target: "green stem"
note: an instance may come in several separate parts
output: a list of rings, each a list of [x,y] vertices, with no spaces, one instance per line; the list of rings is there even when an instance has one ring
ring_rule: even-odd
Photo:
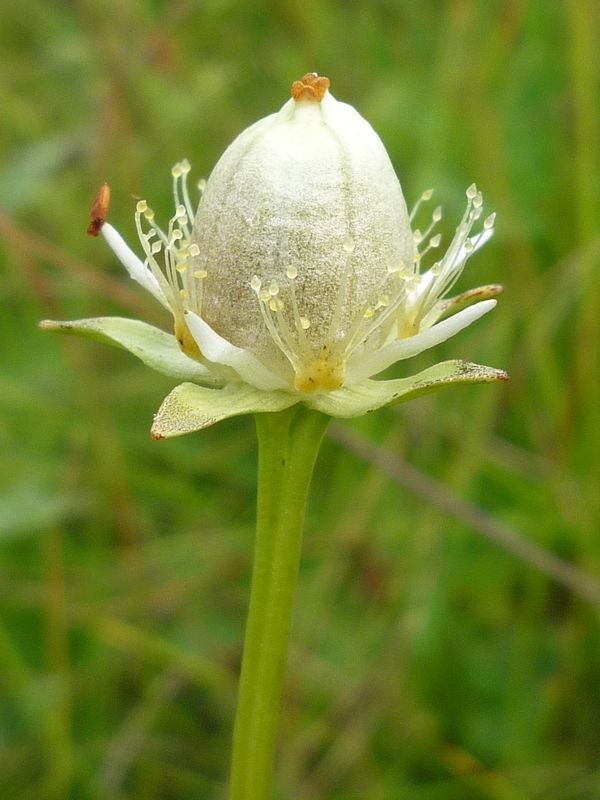
[[[313,468],[329,418],[299,405],[281,412],[256,414],[259,450],[257,526],[252,583],[234,732],[230,787],[230,800],[268,800],[271,795],[276,736],[282,685],[289,639],[295,587],[299,568],[305,507]]]

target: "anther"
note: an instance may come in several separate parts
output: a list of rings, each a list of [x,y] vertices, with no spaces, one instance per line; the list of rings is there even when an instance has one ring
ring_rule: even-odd
[[[353,252],[355,248],[355,243],[353,238],[349,236],[346,236],[343,242],[343,248],[346,253],[349,254]]]
[[[484,229],[489,230],[489,229],[493,228],[495,222],[496,214],[494,211],[493,213],[488,216],[485,220],[483,224]]]
[[[262,283],[260,279],[257,275],[254,275],[250,283],[251,288],[257,293],[260,291]]]
[[[286,274],[289,280],[295,280],[298,274],[298,271],[296,266],[295,265],[291,265],[287,267]]]
[[[477,188],[475,183],[473,183],[467,188],[466,192],[466,196],[468,200],[473,201],[477,194]]]
[[[110,188],[107,183],[104,183],[97,193],[91,208],[90,215],[90,222],[87,231],[87,235],[95,237],[99,235],[101,229],[107,217],[110,201]]]

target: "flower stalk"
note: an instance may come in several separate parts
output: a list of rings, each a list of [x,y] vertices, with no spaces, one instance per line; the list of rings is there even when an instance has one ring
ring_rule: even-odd
[[[330,418],[300,405],[279,412],[255,415],[259,445],[257,524],[252,583],[234,733],[230,780],[230,800],[266,800],[271,797],[278,717],[300,557],[305,509],[313,469],[321,442]]]

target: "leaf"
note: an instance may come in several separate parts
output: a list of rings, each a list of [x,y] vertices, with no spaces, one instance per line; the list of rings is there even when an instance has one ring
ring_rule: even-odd
[[[151,432],[155,439],[170,438],[206,428],[226,418],[246,414],[280,411],[293,405],[302,399],[299,395],[278,391],[263,391],[243,383],[230,383],[221,388],[215,389],[204,388],[192,383],[183,383],[174,389],[165,399],[155,417]]]
[[[42,330],[52,330],[85,337],[120,347],[132,353],[148,366],[157,371],[176,379],[192,381],[205,386],[220,386],[224,381],[203,365],[188,357],[181,351],[174,336],[142,321],[116,317],[101,317],[71,321],[59,321],[45,320],[39,323]]]
[[[382,381],[369,380],[325,394],[316,394],[309,402],[311,407],[333,417],[355,417],[374,411],[386,405],[401,403],[452,385],[493,382],[507,380],[507,374],[500,370],[458,360],[450,360],[436,365],[408,378]]]

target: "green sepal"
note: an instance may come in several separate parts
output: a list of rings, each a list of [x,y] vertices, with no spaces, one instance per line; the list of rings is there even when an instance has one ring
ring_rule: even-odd
[[[464,384],[483,383],[508,380],[507,374],[500,370],[458,360],[450,360],[436,365],[408,378],[392,380],[366,380],[354,386],[343,388],[324,394],[316,394],[309,400],[305,397],[303,401],[316,410],[334,417],[349,418],[369,413],[387,405],[401,403],[448,386]]]
[[[61,321],[45,320],[39,323],[42,330],[51,330],[89,338],[125,349],[135,355],[146,365],[159,372],[179,380],[191,381],[206,386],[221,386],[224,380],[213,373],[205,366],[186,356],[180,349],[174,336],[141,321],[117,317],[101,317],[69,321]]]
[[[156,439],[169,438],[201,430],[230,417],[246,414],[280,411],[293,405],[301,400],[301,396],[281,391],[262,391],[244,383],[230,383],[221,388],[215,389],[204,388],[191,383],[183,383],[178,386],[166,397],[154,418],[151,434]]]

